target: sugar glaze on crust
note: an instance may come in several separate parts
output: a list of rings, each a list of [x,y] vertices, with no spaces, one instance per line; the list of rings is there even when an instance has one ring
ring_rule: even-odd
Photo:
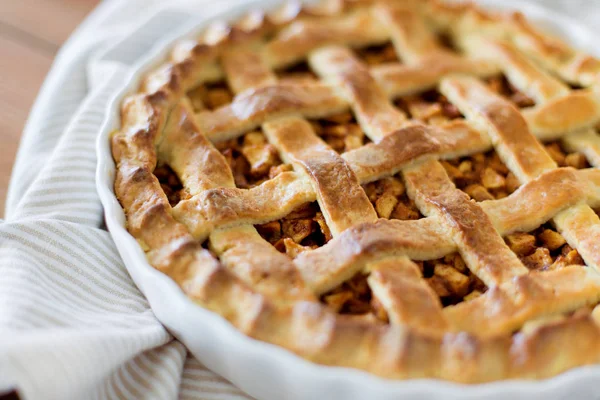
[[[600,362],[600,219],[591,209],[600,206],[600,140],[594,129],[600,120],[600,62],[534,29],[520,14],[502,15],[487,13],[471,5],[452,5],[434,0],[332,0],[310,8],[291,2],[270,13],[254,11],[231,26],[215,24],[197,41],[181,42],[159,69],[147,75],[138,92],[126,98],[121,108],[122,128],[112,136],[112,149],[117,168],[114,190],[127,215],[127,228],[147,253],[149,263],[175,280],[184,292],[198,304],[223,316],[246,335],[281,346],[316,363],[362,369],[390,379],[435,378],[470,383],[516,378],[541,379],[575,367]],[[493,148],[523,186],[506,198],[476,203],[455,187],[438,160],[463,156]],[[258,127],[292,169],[252,189],[237,189],[229,165],[213,144],[239,136]],[[326,245],[289,259],[260,237],[253,225],[276,220],[302,203],[317,200],[333,237]],[[512,232],[534,229],[550,220],[571,246],[577,249],[588,266],[571,266],[548,272],[530,272],[501,239]],[[433,260],[458,250],[470,270],[490,287],[479,298],[444,308],[425,284],[413,260]],[[369,284],[390,317],[390,325],[338,315],[319,303],[317,297],[361,271],[370,272]],[[414,221],[380,220],[360,185],[399,173],[404,177],[408,194],[426,218]],[[412,119],[391,103],[394,98],[437,87],[467,118],[431,127]],[[331,115],[350,109],[372,143],[339,155],[317,136],[306,119]],[[185,95],[191,88],[225,78],[236,96],[231,104],[195,113]],[[484,86],[479,79],[503,72],[514,86],[537,101],[535,106],[522,111]],[[558,168],[539,141],[559,138],[566,147],[584,152],[593,169]],[[403,62],[368,68],[350,49],[391,41]],[[170,164],[189,196],[173,208],[153,172],[159,162]],[[280,82],[273,71],[306,59],[320,81],[296,83]],[[463,53],[453,53],[439,44],[435,32],[449,34]],[[201,247],[207,238],[211,250]],[[583,88],[572,90],[568,83]]]

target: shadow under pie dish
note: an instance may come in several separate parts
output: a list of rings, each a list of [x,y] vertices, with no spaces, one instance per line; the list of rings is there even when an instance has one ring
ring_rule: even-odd
[[[537,31],[519,14],[490,14],[471,5],[387,0],[383,1],[333,1],[310,7],[287,6],[272,13],[251,13],[228,29],[211,28],[196,42],[181,42],[164,65],[146,76],[137,94],[126,97],[121,110],[122,126],[111,138],[116,169],[115,192],[127,216],[127,228],[146,252],[149,263],[172,278],[193,301],[222,316],[248,336],[283,347],[315,363],[360,369],[391,379],[433,378],[472,383],[518,378],[539,379],[600,360],[600,275],[600,220],[593,209],[600,206],[600,142],[596,128],[600,120],[600,98],[594,90],[600,79],[599,61]]]

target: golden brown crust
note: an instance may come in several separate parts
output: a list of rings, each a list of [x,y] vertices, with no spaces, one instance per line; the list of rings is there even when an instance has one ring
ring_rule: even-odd
[[[600,275],[589,269],[576,266],[572,266],[563,269],[520,276],[499,286],[494,287],[477,299],[446,308],[444,312],[454,329],[470,332],[485,336],[492,336],[510,333],[523,326],[525,322],[541,318],[546,316],[559,314],[565,310],[572,310],[587,305],[595,305],[600,299]]]
[[[122,124],[121,130],[112,136],[112,150],[113,156],[117,165],[124,161],[134,161],[149,168],[153,168],[156,164],[156,153],[154,149],[155,140],[164,123],[166,111],[162,111],[160,103],[163,96],[159,95],[153,96],[142,94],[138,94],[126,98],[121,108]]]
[[[206,190],[188,200],[181,201],[173,210],[173,216],[179,221],[184,223],[194,237],[198,240],[204,240],[214,228],[246,224],[259,224],[279,219],[288,214],[301,205],[316,200],[316,195],[311,184],[303,175],[293,172],[283,172],[273,179],[251,189],[241,189],[224,187]]]
[[[514,106],[495,95],[474,79],[469,77],[454,77],[442,80],[441,89],[457,106],[470,119],[486,129],[500,156],[521,182],[527,182],[558,166],[531,133],[522,116]],[[588,265],[594,268],[598,268],[600,259],[597,254],[598,248],[596,244],[600,241],[600,220],[588,205],[583,204],[568,208],[555,215],[553,219],[559,232],[564,236],[571,247],[576,248]]]
[[[442,56],[432,56],[415,65],[408,65],[397,63],[385,64],[372,68],[371,72],[373,76],[390,97],[395,98],[408,95],[435,88],[441,79],[446,75],[463,73],[483,77],[493,76],[498,72],[498,68],[492,63],[486,60],[482,60],[457,58],[453,58]]]
[[[501,40],[478,40],[475,38],[462,43],[471,54],[480,56],[483,54],[495,61],[500,65],[510,81],[523,92],[538,102],[542,102],[568,94],[569,90],[568,86],[553,77],[547,72],[535,65],[531,60],[521,53],[509,43]]]
[[[324,45],[341,43],[358,47],[375,43],[384,42],[388,39],[387,32],[369,10],[357,10],[342,18],[338,17],[330,20],[326,24],[319,20],[309,21],[299,21],[292,24],[280,33],[276,38],[266,45],[265,52],[270,64],[276,67],[280,67],[291,64],[303,58],[313,50]]]
[[[342,156],[349,164],[361,182],[369,182],[387,176],[395,174],[407,165],[419,161],[426,157],[437,158],[452,158],[487,150],[492,144],[469,125],[457,120],[438,127],[425,126],[420,124],[413,124],[389,134],[376,143],[372,143],[355,150],[343,154]]]
[[[497,231],[504,235],[519,231],[530,231],[541,225],[564,209],[584,201],[593,204],[597,204],[597,189],[588,183],[588,177],[579,178],[580,173],[567,168],[561,168],[546,173],[522,186],[511,195],[503,199],[483,202],[481,206],[492,221]],[[589,182],[598,178],[598,171],[594,170],[589,174],[594,176]]]
[[[146,247],[152,249],[160,248],[177,239],[189,237],[189,233],[185,227],[175,221],[169,212],[170,205],[159,184],[157,179],[147,167],[121,162],[115,185],[115,191],[119,193],[119,199],[127,211],[127,229]],[[160,229],[162,235],[156,235],[156,229]]]
[[[543,379],[576,366],[600,362],[600,314],[580,308],[600,302],[600,220],[590,207],[600,205],[600,177],[595,169],[577,171],[559,168],[536,139],[562,138],[565,146],[584,153],[593,166],[600,165],[600,139],[591,129],[600,119],[600,101],[593,90],[572,91],[551,74],[588,88],[600,80],[600,62],[534,30],[519,14],[504,16],[484,12],[471,5],[450,5],[437,0],[411,1],[332,0],[319,7],[287,6],[267,15],[256,11],[232,26],[212,25],[199,40],[179,43],[166,63],[144,79],[139,92],[123,102],[121,129],[111,137],[116,169],[115,192],[126,212],[128,229],[144,249],[151,264],[175,280],[198,304],[227,318],[239,330],[255,338],[283,346],[314,362],[362,369],[389,378],[438,378],[471,383],[512,378]],[[453,186],[438,160],[485,151],[493,146],[523,186],[505,199],[475,203]],[[235,189],[232,173],[223,155],[211,144],[240,136],[260,126],[283,160],[294,163],[295,172],[285,172],[255,188]],[[303,251],[292,261],[260,237],[251,224],[276,220],[299,205],[316,199],[335,238],[321,248]],[[550,272],[530,273],[500,238],[510,233],[535,228],[551,218],[570,246],[577,249],[589,267],[566,267]],[[490,286],[487,294],[444,310],[412,261],[437,259],[460,250],[468,266]],[[316,297],[362,271],[371,272],[368,281],[391,319],[391,326],[336,314],[317,302]],[[380,220],[360,184],[401,173],[413,199],[427,218],[413,221]],[[436,127],[414,124],[390,100],[436,87],[442,81],[441,90],[468,119],[448,122]],[[350,108],[372,143],[339,156],[322,141],[303,118],[325,118]],[[184,95],[199,85],[226,79],[236,96],[231,104],[193,114]],[[487,77],[502,70],[513,86],[536,99],[535,107],[521,112],[471,77]],[[347,48],[381,44],[392,40],[402,62],[368,68]],[[153,171],[161,162],[171,166],[189,197],[172,208]],[[313,68],[326,82],[278,82],[274,70],[308,58]],[[466,52],[485,59],[464,58],[443,47],[432,30],[442,31]],[[207,237],[217,259],[199,243]]]
[[[197,194],[209,189],[234,186],[232,173],[224,157],[200,131],[193,117],[193,112],[187,102],[182,102],[174,106],[170,113],[164,129],[164,133],[157,148],[158,157],[176,172],[190,194]]]
[[[507,165],[520,180],[528,180],[552,168],[556,168],[556,164],[546,152],[543,147],[530,133],[526,122],[516,107],[487,88],[475,79],[467,76],[447,78],[443,80],[440,86],[441,91],[467,116],[487,131],[497,151]]]
[[[590,90],[583,91],[575,91],[562,97],[551,100],[540,106],[524,112],[524,116],[533,133],[542,140],[546,140],[558,138],[570,133],[576,132],[595,127],[600,121],[600,96],[596,93]]]
[[[318,294],[325,292],[353,275],[367,264],[389,256],[406,256],[412,259],[421,260],[438,258],[457,250],[453,242],[443,234],[439,226],[439,222],[433,217],[414,221],[385,220],[381,219],[373,224],[363,224],[349,229],[322,247],[309,252],[302,253],[294,261],[302,273],[307,284]]]
[[[345,92],[345,96],[352,106],[359,122],[366,135],[376,142],[405,123],[406,117],[402,112],[394,107],[383,90],[371,75],[367,68],[360,63],[349,50],[343,47],[326,47],[312,53],[309,61],[319,75],[334,82],[339,81],[340,85]]]
[[[223,53],[222,59],[222,63],[225,73],[229,80],[228,83],[234,92],[239,93],[253,88],[272,85],[276,83],[276,77],[268,67],[258,51],[254,48],[235,47]]]
[[[309,123],[301,119],[292,118],[278,120],[264,124],[265,134],[284,156],[285,160],[303,169],[311,178],[321,209],[333,236],[337,235],[352,226],[362,223],[377,221],[377,215],[353,172],[343,159],[327,146],[313,131]]]
[[[467,194],[455,188],[441,164],[435,161],[430,161],[417,166],[406,169],[404,175],[409,196],[414,199],[420,209],[425,215],[438,217],[442,222],[443,228],[454,241],[470,270],[489,286],[497,285],[516,276],[527,274],[528,271],[504,242],[483,210],[474,202],[470,200]]]
[[[370,272],[369,283],[374,293],[385,308],[393,325],[409,325],[415,329],[432,332],[448,330],[448,323],[441,311],[442,306],[436,294],[426,282],[422,279],[422,275],[417,265],[405,257],[387,259],[371,264],[367,267]]]
[[[428,29],[424,20],[418,17],[418,12],[415,7],[410,5],[406,6],[401,5],[397,6],[383,3],[375,6],[375,11],[389,32],[395,46],[398,54],[402,54],[404,61],[408,64],[414,64],[419,63],[424,57],[454,57],[451,53],[440,47],[435,36],[432,31]]]
[[[225,106],[214,111],[203,111],[196,115],[201,130],[209,140],[214,142],[223,141],[234,138],[257,127],[268,119],[300,114],[307,117],[316,118],[336,113],[344,110],[348,107],[345,102],[337,96],[333,88],[322,84],[303,85],[287,84],[280,84],[276,86],[267,86],[249,90],[236,97],[231,105]]]
[[[578,151],[585,155],[590,164],[596,168],[600,168],[600,135],[592,129],[579,132],[573,133],[563,138],[562,142],[565,148],[571,151]]]
[[[234,228],[214,231],[211,235],[212,250],[219,256],[224,266],[230,270],[258,291],[273,299],[278,299],[278,302],[291,302],[304,300],[315,301],[314,295],[306,289],[303,281],[290,259],[277,251],[267,242],[263,240],[253,227],[241,226]],[[247,257],[249,253],[254,254],[252,258]]]
[[[587,265],[594,268],[600,272],[600,257],[598,253],[600,245],[598,239],[600,236],[600,219],[596,213],[586,204],[579,204],[564,211],[558,214],[553,218],[558,230],[572,247],[577,248]]]

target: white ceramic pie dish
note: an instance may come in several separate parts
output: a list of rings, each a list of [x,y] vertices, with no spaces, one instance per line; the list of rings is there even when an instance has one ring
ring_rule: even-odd
[[[136,283],[145,295],[158,319],[209,368],[230,380],[243,390],[259,399],[395,399],[399,398],[448,399],[497,399],[510,397],[519,398],[561,399],[569,397],[580,398],[600,398],[596,391],[596,384],[600,379],[600,366],[578,368],[544,381],[509,381],[469,386],[434,380],[389,381],[355,370],[313,364],[279,347],[251,339],[239,332],[224,319],[196,305],[183,294],[172,280],[149,265],[141,248],[125,228],[125,215],[114,194],[113,186],[115,169],[109,144],[109,134],[120,126],[119,105],[126,95],[134,92],[141,78],[162,60],[175,41],[194,34],[216,18],[233,20],[249,9],[267,8],[278,0],[220,1],[206,11],[200,19],[190,18],[180,11],[168,8],[160,9],[117,44],[99,54],[93,64],[91,79],[102,79],[103,73],[119,74],[123,84],[122,88],[114,92],[103,109],[104,121],[99,134],[97,146],[97,188],[105,211],[106,223],[129,272]],[[523,11],[535,22],[551,29],[576,46],[594,53],[594,33],[573,21],[535,4],[514,0],[487,0],[480,3]],[[157,43],[153,39],[157,34],[168,31]],[[145,52],[144,43],[154,43],[149,51]]]

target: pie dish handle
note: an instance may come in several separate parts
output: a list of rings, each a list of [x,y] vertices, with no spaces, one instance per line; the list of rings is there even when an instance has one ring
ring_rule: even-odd
[[[96,51],[90,58],[87,65],[88,85],[92,88],[103,82],[105,78],[115,72],[130,73],[136,70],[139,65],[143,64],[147,65],[149,60],[156,59],[162,59],[160,53],[169,48],[168,43],[174,41],[190,30],[193,25],[196,16],[188,11],[163,7],[157,7],[156,9],[148,12],[141,22],[136,23],[132,28],[128,27],[114,33],[113,40],[108,40],[108,44]]]

